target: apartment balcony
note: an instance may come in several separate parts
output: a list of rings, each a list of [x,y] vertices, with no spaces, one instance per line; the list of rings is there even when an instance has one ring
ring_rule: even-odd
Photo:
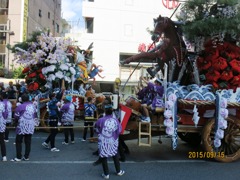
[[[4,44],[0,44],[0,52],[1,54],[6,53],[6,45]]]
[[[0,24],[7,24],[8,19],[8,15],[0,15]]]

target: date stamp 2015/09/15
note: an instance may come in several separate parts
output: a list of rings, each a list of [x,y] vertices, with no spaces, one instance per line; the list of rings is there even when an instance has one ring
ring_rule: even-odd
[[[224,152],[201,152],[203,151],[199,152],[192,151],[188,152],[188,158],[191,159],[196,159],[211,158],[224,158],[225,155]]]

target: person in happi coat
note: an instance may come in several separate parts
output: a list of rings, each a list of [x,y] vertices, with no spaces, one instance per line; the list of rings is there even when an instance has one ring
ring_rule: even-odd
[[[160,79],[156,79],[153,84],[152,82],[146,80],[145,78],[141,77],[142,81],[146,83],[148,85],[145,88],[145,93],[148,92],[146,97],[148,97],[148,99],[145,103],[145,100],[142,101],[142,109],[144,113],[145,116],[142,116],[141,119],[143,121],[150,122],[151,120],[149,114],[149,109],[155,110],[154,109],[157,107],[162,105],[163,103],[162,99],[164,91],[164,89],[161,83]],[[159,100],[161,100],[161,105],[157,104],[159,103]]]
[[[1,95],[2,100],[5,106],[5,109],[3,115],[6,121],[6,127],[8,127],[12,124],[12,105],[10,101],[8,100],[8,96],[6,92],[2,92]],[[9,130],[10,129],[6,128],[5,133],[4,140],[5,142],[9,142]]]
[[[14,120],[17,125],[16,130],[16,137],[15,141],[16,145],[16,158],[15,158],[10,161],[18,161],[25,160],[25,161],[29,160],[29,157],[31,149],[31,142],[32,136],[34,133],[37,115],[37,109],[35,105],[30,101],[29,100],[29,95],[24,93],[21,97],[23,103],[18,106],[15,110],[14,116]],[[23,140],[24,138],[25,148],[25,153],[23,157],[22,156],[22,146]]]
[[[83,142],[86,141],[87,134],[88,128],[89,126],[90,130],[90,137],[92,138],[94,134],[93,126],[94,124],[94,114],[97,109],[97,108],[93,102],[93,101],[92,97],[88,97],[87,99],[87,103],[84,104],[84,125],[83,138],[82,140]]]
[[[63,143],[61,144],[68,145],[69,141],[69,135],[70,133],[71,143],[73,144],[75,143],[74,138],[74,134],[73,125],[74,119],[75,107],[73,103],[72,102],[72,96],[68,95],[67,95],[64,100],[64,103],[60,110],[61,114],[62,114],[61,121],[62,125],[67,128],[64,128],[64,135],[65,139]]]
[[[58,124],[60,117],[59,106],[61,105],[60,101],[61,101],[65,90],[63,88],[62,91],[60,91],[57,93],[52,92],[54,93],[49,94],[50,101],[48,102],[47,106],[49,113],[49,126],[51,127],[49,136],[47,138],[41,145],[47,149],[51,148],[51,152],[57,152],[61,151],[59,149],[55,147],[55,138],[58,133]],[[49,144],[50,142],[50,147],[49,147],[48,143]]]
[[[118,119],[113,116],[113,112],[112,105],[110,104],[105,104],[104,106],[105,112],[105,116],[102,116],[104,117],[98,119],[95,125],[96,130],[95,128],[97,135],[98,133],[98,145],[99,155],[101,159],[103,170],[102,178],[109,179],[109,172],[107,159],[111,157],[113,158],[114,163],[116,172],[118,176],[124,175],[125,171],[120,169],[120,164],[118,155],[119,137],[122,128],[120,123]]]
[[[4,101],[3,103],[2,98],[1,96],[0,103],[0,145],[1,149],[2,161],[7,161],[6,152],[6,147],[4,139],[4,136],[6,128],[6,119],[4,118],[5,106]]]

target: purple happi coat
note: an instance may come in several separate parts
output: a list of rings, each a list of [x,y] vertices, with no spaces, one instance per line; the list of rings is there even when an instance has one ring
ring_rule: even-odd
[[[158,107],[160,108],[164,107],[163,96],[164,91],[164,87],[161,85],[157,85],[152,83],[148,83],[149,90],[150,88],[151,90],[152,96],[153,100],[152,98],[152,104],[151,102],[152,109],[154,109]]]
[[[5,110],[3,114],[4,118],[6,119],[6,123],[11,123],[12,121],[12,106],[11,102],[7,99],[3,99],[3,102],[5,106]]]
[[[5,106],[3,102],[1,100],[0,105],[0,133],[1,133],[5,132],[6,126],[6,120],[3,115],[5,110]]]
[[[16,122],[17,120],[18,124],[16,129],[16,133],[20,135],[29,134],[33,134],[34,132],[35,124],[35,120],[37,117],[37,110],[35,106],[32,102],[24,102],[24,103],[16,107],[18,108],[15,109],[14,118]]]
[[[74,114],[75,108],[73,103],[69,102],[67,103],[66,103],[62,106],[60,111],[62,114],[61,122],[65,125],[73,125],[74,119]]]
[[[96,125],[95,123],[96,131],[98,134],[98,142],[99,156],[102,157],[111,157],[116,155],[118,151],[118,141],[119,135],[121,131],[121,125],[118,120],[111,115],[107,115],[97,120]]]

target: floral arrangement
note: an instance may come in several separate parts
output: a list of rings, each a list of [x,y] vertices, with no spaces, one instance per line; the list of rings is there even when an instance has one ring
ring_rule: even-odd
[[[24,42],[22,46],[16,45],[14,49],[15,53],[15,58],[16,62],[24,66],[24,70],[22,72],[26,77],[26,81],[28,88],[29,92],[38,90],[43,91],[47,89],[51,88],[53,81],[58,81],[62,79],[69,83],[74,81],[74,77],[76,73],[75,67],[75,63],[70,63],[69,60],[67,50],[72,43],[71,38],[67,39],[63,38],[57,39],[47,32],[42,32],[32,38],[31,41]]]
[[[200,78],[203,84],[212,84],[215,90],[216,89],[232,89],[236,90],[240,85],[240,47],[232,43],[228,42],[222,42],[218,40],[212,41],[214,40],[209,40],[205,45],[205,49],[199,56],[197,60],[197,64],[199,72]]]
[[[175,134],[174,133],[174,127],[173,116],[175,116],[174,111],[174,106],[177,100],[177,96],[173,93],[172,93],[168,96],[168,100],[165,102],[165,106],[164,117],[165,117],[164,124],[166,127],[166,134],[171,135]]]
[[[215,132],[214,146],[217,148],[221,146],[221,141],[224,137],[224,129],[228,128],[227,127],[227,123],[226,119],[228,116],[228,112],[227,105],[228,103],[227,98],[223,97],[222,94],[224,93],[220,92],[217,92],[219,103],[218,117],[217,122],[218,122],[217,125],[216,134]]]

